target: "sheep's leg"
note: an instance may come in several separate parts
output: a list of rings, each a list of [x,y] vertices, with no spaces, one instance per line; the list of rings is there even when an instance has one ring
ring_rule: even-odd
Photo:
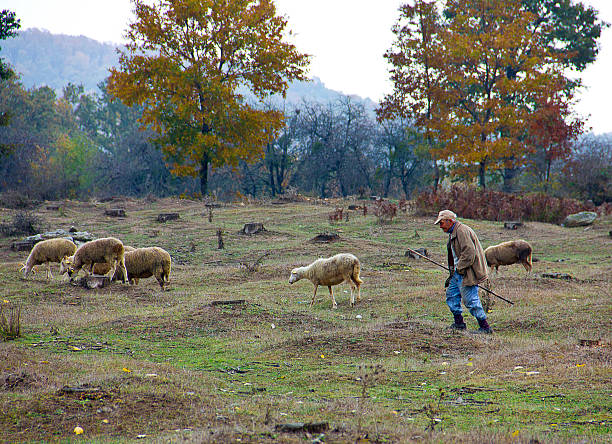
[[[312,308],[314,304],[316,296],[318,286],[316,283],[314,287],[314,293],[311,302],[310,307]]]
[[[530,273],[532,268],[531,265],[530,266],[528,262],[522,262],[522,264],[527,272]]]
[[[51,270],[51,263],[49,262],[47,262],[47,279],[51,280],[53,277]]]
[[[335,300],[332,288],[332,286],[328,286],[328,287],[330,294],[332,302],[332,307],[333,309],[337,309],[337,304]]]
[[[352,308],[355,304],[355,294],[354,296],[355,285],[352,280],[350,275],[345,280],[346,283],[349,284],[351,290],[350,299],[350,304]]]

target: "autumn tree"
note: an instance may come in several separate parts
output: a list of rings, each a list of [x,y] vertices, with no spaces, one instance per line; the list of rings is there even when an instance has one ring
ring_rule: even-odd
[[[20,27],[20,20],[16,18],[15,13],[7,10],[2,10],[0,13],[0,41],[17,35],[17,31]],[[14,73],[6,63],[0,57],[0,82],[7,80],[14,76]],[[4,126],[8,125],[11,113],[9,109],[0,109],[0,126]],[[12,147],[3,143],[0,143],[0,157],[6,155],[11,151]]]
[[[410,122],[424,133],[433,160],[434,178],[434,190],[436,190],[440,181],[438,148],[433,131],[433,121],[437,105],[434,92],[440,81],[441,71],[436,68],[434,57],[435,49],[440,43],[438,35],[441,29],[441,19],[438,9],[437,1],[417,0],[412,4],[408,3],[401,6],[399,19],[392,29],[396,39],[391,49],[386,52],[384,56],[392,66],[389,71],[395,89],[382,100],[377,111],[378,120],[382,122],[400,119],[401,121]],[[385,127],[390,128],[394,125],[390,124]]]
[[[127,105],[139,104],[143,106],[142,124],[152,127],[158,135],[157,141],[174,173],[180,176],[199,176],[201,193],[206,194],[209,166],[236,165],[241,160],[253,160],[262,156],[266,142],[273,139],[283,124],[283,115],[277,111],[260,109],[246,100],[243,91],[248,89],[260,100],[273,93],[285,94],[290,80],[304,80],[309,56],[299,53],[293,45],[284,41],[287,22],[284,17],[277,16],[273,0],[157,0],[154,4],[143,0],[134,0],[135,21],[127,31],[128,44],[125,52],[120,55],[120,68],[111,70],[108,89]]]
[[[534,115],[535,98],[555,94],[566,86],[559,55],[548,46],[545,37],[550,31],[549,24],[543,23],[535,30],[532,26],[537,17],[518,2],[508,2],[501,0],[449,0],[445,2],[444,19],[436,29],[434,45],[428,46],[428,65],[436,75],[436,83],[428,83],[428,88],[411,88],[410,99],[398,105],[404,108],[414,108],[414,102],[431,103],[428,126],[443,148],[437,153],[443,158],[469,170],[473,165],[481,186],[486,187],[487,171],[511,167],[514,162],[525,162],[525,131]],[[392,62],[395,68],[403,68],[416,58],[406,51],[407,59],[395,58]],[[408,83],[401,80],[394,85],[396,91]],[[423,55],[417,53],[416,61],[422,65]],[[508,75],[508,69],[513,69],[513,75]]]

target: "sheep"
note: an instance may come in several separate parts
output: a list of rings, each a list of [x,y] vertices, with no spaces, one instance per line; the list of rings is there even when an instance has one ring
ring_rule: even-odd
[[[127,271],[127,277],[130,284],[137,285],[139,279],[155,276],[162,290],[164,289],[164,284],[168,282],[171,269],[171,258],[169,253],[160,247],[150,247],[146,248],[138,248],[125,254],[125,264]],[[117,270],[118,275],[121,270]]]
[[[351,254],[347,253],[341,253],[326,259],[322,258],[315,261],[308,266],[295,268],[291,272],[289,283],[292,284],[304,278],[309,279],[314,285],[314,292],[310,306],[311,308],[315,301],[317,289],[319,285],[324,285],[328,287],[332,301],[332,308],[336,310],[337,306],[331,286],[346,282],[351,286],[351,293],[350,302],[351,306],[355,305],[354,289],[357,288],[357,300],[360,300],[360,286],[363,282],[360,278],[360,262],[358,258]]]
[[[24,269],[24,279],[31,272],[34,266],[47,263],[47,279],[52,279],[51,267],[50,263],[53,262],[61,263],[64,258],[73,255],[77,249],[77,246],[70,240],[63,238],[55,238],[37,242],[32,249],[25,263],[20,271]]]
[[[103,238],[88,242],[80,246],[73,255],[65,258],[60,263],[60,274],[68,273],[70,277],[77,274],[84,266],[89,266],[89,273],[93,272],[94,263],[108,263],[110,267],[108,274],[112,277],[118,265],[123,272],[123,276],[127,276],[127,271],[125,270],[124,253],[124,247],[121,241],[112,237]],[[122,278],[123,282],[125,282],[125,278]]]
[[[104,275],[108,274],[111,268],[111,265],[107,263],[95,263],[93,269],[93,274],[100,275]],[[124,245],[124,254],[135,250],[136,248],[129,246]],[[117,280],[120,270],[116,270],[116,272],[113,276],[112,280]]]
[[[491,268],[492,272],[494,267],[497,273],[500,265],[511,265],[517,263],[521,263],[529,274],[532,269],[532,248],[528,242],[523,240],[515,240],[504,242],[498,245],[488,247],[485,251],[485,256],[487,261],[487,265]]]

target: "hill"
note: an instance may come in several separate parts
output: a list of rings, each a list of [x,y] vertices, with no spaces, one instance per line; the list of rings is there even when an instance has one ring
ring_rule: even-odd
[[[447,329],[452,319],[444,298],[445,271],[429,262],[405,257],[406,246],[427,248],[434,260],[445,261],[445,236],[429,218],[402,212],[392,221],[380,223],[372,210],[335,224],[341,239],[332,243],[311,242],[312,237],[330,230],[329,209],[368,202],[349,200],[239,203],[215,206],[213,223],[207,222],[205,201],[146,198],[93,202],[61,201],[41,203],[34,211],[54,229],[75,226],[101,237],[115,236],[133,247],[161,246],[173,256],[170,283],[163,292],[154,278],[141,279],[137,286],[115,282],[100,290],[72,285],[57,275],[58,263],[52,264],[55,277],[48,281],[43,268],[25,281],[16,275],[28,252],[9,249],[16,237],[0,238],[0,314],[21,308],[21,337],[0,343],[0,442],[74,442],[75,425],[83,429],[82,442],[136,442],[137,435],[143,442],[376,443],[601,443],[610,441],[612,390],[610,350],[611,334],[610,217],[600,219],[587,230],[528,221],[518,231],[501,229],[499,222],[470,220],[484,247],[520,236],[531,241],[538,260],[531,275],[518,265],[505,267],[491,281],[495,292],[515,302],[513,306],[497,299],[488,317],[495,334],[486,337]],[[308,280],[288,284],[290,269],[339,252],[356,252],[361,262],[361,300],[350,308],[348,284],[333,286],[338,306],[334,311],[326,288],[320,288],[314,307],[309,307],[314,287]],[[266,230],[247,237],[239,232],[250,220],[264,222]],[[125,207],[127,218],[117,219],[103,215],[105,210]],[[179,219],[160,224],[155,217],[161,213],[179,213]],[[217,231],[222,227],[225,249],[217,249]],[[472,315],[465,313],[469,331],[478,327]]]
[[[46,85],[59,92],[67,83],[82,84],[87,92],[98,92],[97,84],[108,76],[108,69],[118,64],[117,44],[103,43],[84,36],[73,36],[58,34],[53,34],[48,31],[33,28],[20,32],[19,36],[3,41],[0,56],[13,66],[20,75],[23,83],[28,88]],[[336,99],[341,93],[327,88],[319,78],[315,77],[309,82],[295,82],[290,85],[286,100],[288,105],[298,104],[304,100],[326,102]],[[376,105],[372,100],[354,96],[357,101],[364,103],[367,109],[373,109]]]

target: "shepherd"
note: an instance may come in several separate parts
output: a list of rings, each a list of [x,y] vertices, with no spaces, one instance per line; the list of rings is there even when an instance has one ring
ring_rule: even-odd
[[[447,245],[448,267],[450,274],[445,283],[446,291],[446,301],[449,308],[454,317],[454,322],[449,328],[457,330],[466,330],[466,324],[463,318],[461,302],[463,300],[464,305],[477,320],[480,328],[473,333],[484,334],[491,334],[492,330],[488,323],[486,315],[479,298],[478,285],[488,279],[486,257],[477,235],[470,227],[458,221],[455,213],[449,210],[441,210],[434,224],[439,224],[441,229],[450,236]]]

